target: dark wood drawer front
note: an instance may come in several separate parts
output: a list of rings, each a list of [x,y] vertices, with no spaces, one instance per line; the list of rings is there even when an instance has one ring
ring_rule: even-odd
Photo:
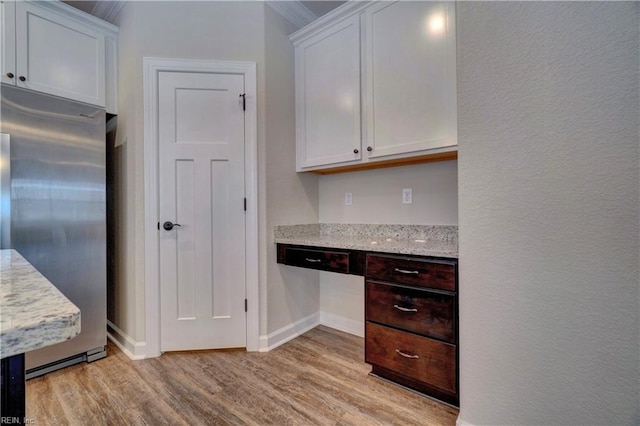
[[[310,249],[287,248],[285,254],[285,264],[289,265],[321,270],[345,273],[349,273],[349,253],[342,252],[314,250]]]
[[[381,323],[455,344],[455,296],[443,294],[368,281],[366,281],[366,320]]]
[[[455,262],[437,261],[428,261],[420,259],[411,259],[399,257],[367,254],[366,259],[365,277],[374,279],[418,286],[442,289],[452,291],[456,291],[456,273]]]
[[[456,346],[446,343],[436,341],[428,338],[367,322],[366,326],[365,353],[365,362],[383,367],[408,377],[454,393],[456,392]]]

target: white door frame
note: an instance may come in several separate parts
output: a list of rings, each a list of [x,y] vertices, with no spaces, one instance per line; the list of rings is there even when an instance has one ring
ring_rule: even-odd
[[[245,194],[247,201],[247,209],[245,218],[246,282],[246,293],[248,302],[246,351],[259,351],[259,306],[258,247],[257,140],[257,111],[256,62],[174,59],[152,58],[144,57],[143,62],[144,112],[144,137],[145,245],[145,322],[146,357],[156,357],[161,355],[160,346],[160,320],[159,233],[157,227],[159,220],[158,167],[158,74],[163,71],[205,73],[239,74],[244,76],[246,99],[245,126]]]

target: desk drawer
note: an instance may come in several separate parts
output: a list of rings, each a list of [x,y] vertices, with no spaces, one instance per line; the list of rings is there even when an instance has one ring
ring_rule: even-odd
[[[365,353],[365,362],[382,367],[414,380],[426,383],[449,392],[456,393],[456,346],[436,341],[428,338],[367,322],[366,326]]]
[[[388,325],[451,343],[455,343],[455,296],[427,291],[415,288],[410,288],[380,283],[372,281],[366,281],[366,320]]]
[[[456,291],[456,263],[447,261],[434,261],[417,258],[416,259],[403,257],[380,255],[367,254],[366,259],[365,275],[367,278],[417,286],[434,288],[452,291]]]
[[[335,272],[345,273],[349,273],[349,252],[307,249],[287,247],[284,256],[284,263],[288,265]]]

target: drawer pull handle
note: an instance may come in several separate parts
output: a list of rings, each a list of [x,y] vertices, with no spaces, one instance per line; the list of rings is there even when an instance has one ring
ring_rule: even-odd
[[[401,311],[406,312],[418,312],[418,310],[414,308],[405,308],[400,306],[396,304],[394,307],[395,308]]]
[[[419,275],[419,271],[412,271],[395,268],[395,271],[399,273],[406,274],[410,274]]]
[[[315,259],[305,258],[305,260],[312,263],[317,263],[322,261],[319,259]]]
[[[394,350],[400,355],[406,358],[415,359],[419,359],[419,356],[417,355],[413,355],[405,353],[398,349]]]

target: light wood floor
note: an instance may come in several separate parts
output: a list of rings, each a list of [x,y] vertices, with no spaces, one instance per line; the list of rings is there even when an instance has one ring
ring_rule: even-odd
[[[162,357],[133,362],[110,342],[108,348],[108,357],[90,364],[83,363],[27,381],[27,417],[33,420],[35,425],[249,425],[454,425],[459,411],[368,375],[370,367],[363,362],[363,339],[321,326],[267,353],[249,353],[242,351],[202,351],[165,353]]]

